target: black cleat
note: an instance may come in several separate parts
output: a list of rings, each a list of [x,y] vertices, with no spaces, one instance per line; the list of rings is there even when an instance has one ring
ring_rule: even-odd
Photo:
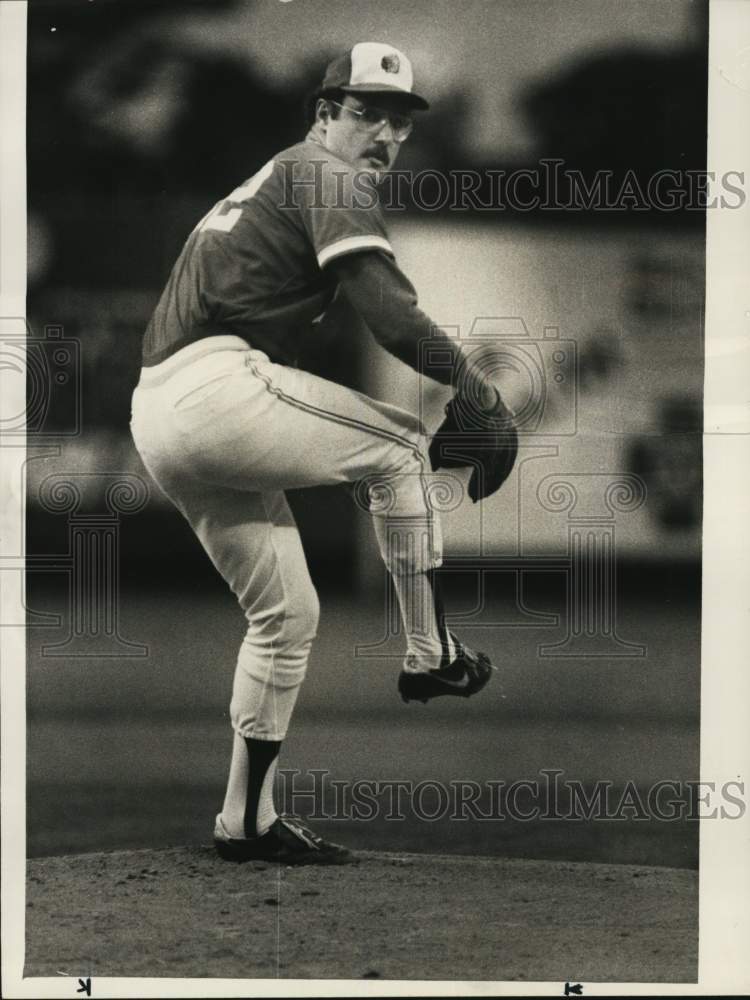
[[[280,817],[275,820],[268,832],[256,838],[242,839],[233,838],[228,835],[219,816],[214,831],[214,843],[217,853],[224,860],[240,863],[251,861],[261,861],[274,862],[286,865],[311,865],[315,864],[330,865],[351,863],[357,859],[346,848],[327,842],[296,820]]]
[[[402,669],[398,682],[398,690],[404,702],[419,701],[425,703],[433,698],[446,695],[469,697],[484,688],[490,679],[495,668],[485,653],[475,651],[457,642],[457,658],[451,664],[426,672],[409,672]]]

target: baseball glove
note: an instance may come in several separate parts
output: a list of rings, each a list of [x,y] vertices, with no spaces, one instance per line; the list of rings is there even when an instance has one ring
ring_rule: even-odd
[[[445,418],[433,437],[429,449],[429,455],[433,471],[439,468],[473,467],[469,483],[469,495],[475,503],[493,494],[501,487],[512,471],[518,450],[518,435],[510,413],[501,400],[491,415],[481,412],[468,400],[457,394],[445,407]]]

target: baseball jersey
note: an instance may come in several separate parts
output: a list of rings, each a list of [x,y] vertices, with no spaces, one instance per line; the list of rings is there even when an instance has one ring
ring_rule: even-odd
[[[376,192],[367,174],[359,172],[309,137],[279,154],[210,211],[190,235],[176,263],[149,324],[143,341],[143,365],[153,366],[193,341],[216,334],[236,334],[277,362],[294,365],[304,336],[311,334],[312,322],[324,312],[335,292],[337,280],[327,265],[350,254],[371,250],[393,257]]]

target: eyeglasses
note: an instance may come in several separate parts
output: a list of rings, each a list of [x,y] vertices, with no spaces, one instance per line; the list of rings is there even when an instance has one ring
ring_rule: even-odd
[[[385,111],[379,108],[367,106],[361,109],[355,109],[330,99],[328,103],[333,104],[357,117],[358,121],[358,127],[363,131],[373,135],[379,133],[386,123],[390,125],[395,143],[402,143],[407,139],[413,128],[414,122],[408,115]]]

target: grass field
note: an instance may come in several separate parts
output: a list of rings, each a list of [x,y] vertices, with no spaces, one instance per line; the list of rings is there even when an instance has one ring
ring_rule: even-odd
[[[300,788],[312,769],[327,769],[329,780],[480,782],[538,780],[543,769],[561,770],[564,778],[590,785],[607,780],[618,790],[630,781],[644,790],[658,780],[688,780],[698,775],[698,720],[689,711],[698,691],[694,609],[676,608],[664,617],[645,605],[631,607],[622,624],[624,634],[647,642],[647,656],[639,660],[553,661],[537,657],[537,646],[550,638],[550,629],[464,629],[467,641],[486,646],[502,669],[482,696],[465,702],[445,699],[426,706],[401,704],[395,691],[402,639],[393,639],[384,658],[355,657],[355,646],[378,641],[383,625],[364,601],[324,596],[320,633],[280,765],[301,772]],[[43,654],[42,645],[57,642],[63,630],[32,629],[28,665],[28,846],[30,855],[194,843],[208,836],[214,813],[220,808],[231,740],[227,710],[234,658],[242,633],[242,619],[219,583],[199,598],[182,592],[127,593],[122,601],[122,636],[149,646],[147,659],[68,659]],[[408,812],[403,820],[337,818],[322,821],[322,828],[363,849],[414,850],[688,866],[697,865],[697,824],[691,822],[519,820],[425,820]],[[54,594],[35,595],[38,610],[54,609]],[[314,806],[304,796],[290,804],[305,816]]]
[[[384,637],[383,613],[363,598],[324,594],[320,632],[281,761],[284,773],[299,772],[296,786],[279,782],[285,808],[304,816],[323,811],[315,826],[363,855],[361,864],[337,872],[221,865],[209,847],[213,818],[221,804],[231,741],[227,710],[235,654],[243,632],[243,619],[218,580],[195,591],[130,587],[120,601],[120,635],[148,649],[144,658],[61,658],[51,645],[65,638],[65,627],[30,630],[27,681],[28,877],[27,974],[267,977],[684,982],[696,981],[698,823],[650,819],[458,818],[446,812],[431,820],[408,799],[399,819],[382,806],[365,822],[337,803],[334,782],[433,782],[445,788],[473,780],[485,795],[492,782],[535,781],[546,768],[587,788],[609,781],[616,797],[629,782],[644,794],[656,781],[698,778],[699,614],[690,603],[635,599],[622,603],[621,636],[647,647],[642,659],[553,660],[539,655],[539,646],[561,637],[553,628],[490,628],[482,616],[459,634],[490,653],[501,670],[480,698],[403,706],[394,689],[404,640],[392,636],[369,657],[356,654]],[[35,611],[60,611],[62,594],[46,590],[31,594]],[[310,785],[314,770],[326,771],[319,795],[289,797]],[[509,612],[500,599],[485,610],[490,622]]]

